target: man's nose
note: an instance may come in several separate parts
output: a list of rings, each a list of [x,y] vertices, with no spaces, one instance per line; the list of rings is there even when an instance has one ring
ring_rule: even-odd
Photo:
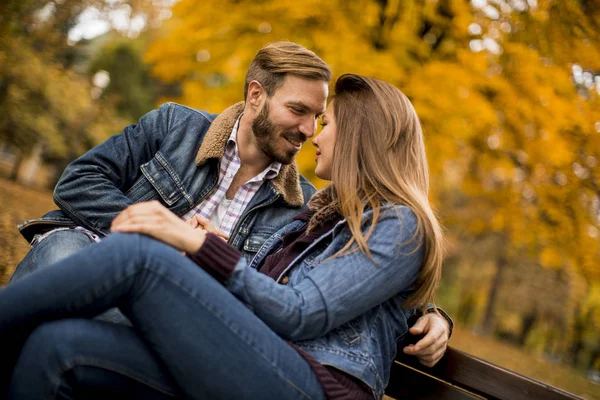
[[[300,132],[305,135],[307,139],[313,137],[316,131],[317,127],[317,120],[311,117],[308,117],[303,120],[299,128]]]

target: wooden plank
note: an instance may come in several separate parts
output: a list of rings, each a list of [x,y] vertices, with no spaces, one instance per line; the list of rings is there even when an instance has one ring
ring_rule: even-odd
[[[557,400],[572,399],[583,400],[582,398],[552,386],[498,366],[455,349],[449,348],[446,354],[435,367],[429,368],[422,365],[413,357],[408,357],[399,351],[397,361],[435,377],[443,381],[489,399],[508,400],[519,399],[542,400]]]
[[[445,400],[479,400],[483,398],[462,389],[423,373],[407,365],[395,362],[392,366],[390,383],[386,389],[385,394],[393,398],[400,399],[407,399],[430,400],[438,399]]]

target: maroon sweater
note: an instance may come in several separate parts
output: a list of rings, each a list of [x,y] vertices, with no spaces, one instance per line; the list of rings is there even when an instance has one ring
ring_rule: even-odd
[[[360,380],[333,367],[322,365],[310,355],[289,341],[288,344],[292,347],[309,363],[322,387],[327,399],[344,400],[372,400],[374,396],[370,388]],[[341,220],[341,216],[336,214],[328,218],[310,232],[306,232],[307,224],[298,230],[287,233],[283,239],[283,248],[279,251],[268,256],[265,260],[260,272],[274,279],[278,279],[288,265],[305,249],[315,240],[330,230],[337,222]],[[230,277],[241,255],[238,251],[214,234],[208,234],[201,249],[189,257],[216,279],[223,283]],[[297,215],[294,219],[308,222],[313,213],[309,210]],[[287,284],[287,277],[282,277],[281,284]]]

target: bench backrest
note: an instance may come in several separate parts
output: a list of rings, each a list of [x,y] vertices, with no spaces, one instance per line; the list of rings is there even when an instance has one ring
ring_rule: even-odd
[[[490,363],[450,347],[446,354],[435,367],[429,368],[422,365],[415,358],[404,355],[399,347],[397,357],[392,368],[390,381],[385,393],[392,398],[429,399],[484,399],[513,400],[518,399],[545,400],[584,399],[568,392]]]

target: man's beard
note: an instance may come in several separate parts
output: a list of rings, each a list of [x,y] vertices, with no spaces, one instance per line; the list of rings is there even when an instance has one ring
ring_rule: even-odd
[[[277,128],[270,119],[269,114],[269,104],[267,101],[259,114],[252,123],[252,130],[261,151],[273,160],[285,165],[290,164],[294,159],[296,152],[289,152],[285,150],[278,150],[276,145],[280,136],[298,142],[305,142],[307,139],[305,135],[299,132],[285,131],[280,134],[277,130]]]

